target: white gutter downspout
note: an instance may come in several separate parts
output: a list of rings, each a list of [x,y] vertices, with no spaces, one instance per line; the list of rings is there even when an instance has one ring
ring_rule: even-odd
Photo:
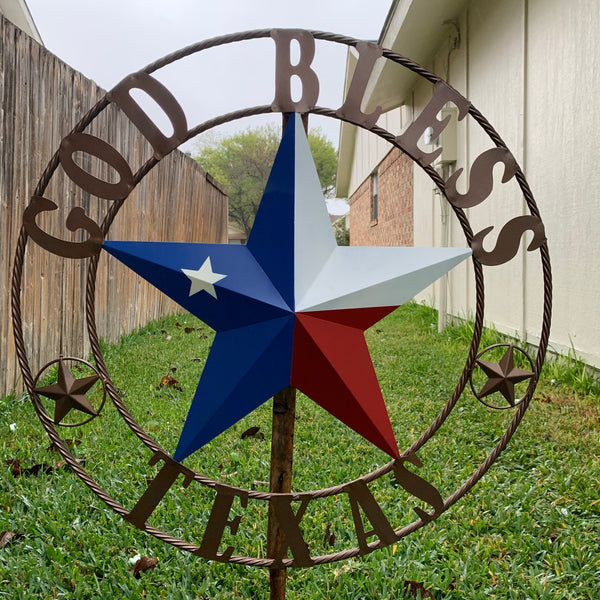
[[[526,151],[527,103],[527,63],[528,41],[528,0],[523,0],[522,27],[522,78],[523,84],[521,100],[522,104],[520,120],[521,146],[521,167],[524,173],[526,173],[526,163],[527,155]],[[525,237],[523,237],[521,242],[522,264],[522,304],[521,339],[525,340],[527,336],[527,254]],[[529,214],[528,208],[524,198],[522,199],[522,212],[524,215]]]

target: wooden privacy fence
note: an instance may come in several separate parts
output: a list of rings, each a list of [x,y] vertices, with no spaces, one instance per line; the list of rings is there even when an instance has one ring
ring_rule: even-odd
[[[10,286],[14,253],[24,210],[39,178],[63,138],[80,118],[104,95],[104,91],[54,56],[0,15],[0,282],[1,286],[0,343],[0,396],[21,388],[13,341],[10,308]],[[227,197],[221,187],[189,157],[175,150],[161,161],[142,181],[126,201],[109,231],[108,239],[227,242]],[[45,251],[30,240],[27,247],[22,292],[23,324],[32,369],[35,373],[47,362],[62,355],[86,357],[88,352],[85,318],[85,288],[88,260],[62,258]],[[96,321],[100,337],[111,340],[173,310],[175,306],[171,301],[103,252],[96,281]],[[100,223],[110,202],[91,196],[75,186],[59,167],[44,195],[59,206],[58,210],[38,215],[37,222],[44,231],[59,238],[76,240],[63,225],[72,207],[81,206],[92,219]],[[136,168],[152,156],[151,148],[125,115],[112,105],[85,131],[108,141]],[[108,181],[112,176],[99,161],[87,156],[79,160],[82,168]]]

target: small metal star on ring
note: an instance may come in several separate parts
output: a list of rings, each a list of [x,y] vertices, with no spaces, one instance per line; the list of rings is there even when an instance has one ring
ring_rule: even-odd
[[[472,391],[476,398],[485,405],[493,409],[502,410],[517,406],[523,398],[515,399],[515,384],[531,379],[534,375],[534,365],[532,360],[524,350],[509,343],[502,343],[487,347],[477,355],[474,368],[479,367],[488,378],[481,388],[477,391],[473,382],[473,369],[469,378]],[[499,347],[507,348],[501,359],[497,362],[485,361],[480,357]],[[514,353],[515,349],[524,355],[531,367],[531,371],[515,367],[514,360]],[[507,405],[497,406],[483,400],[483,398],[491,395],[497,391],[507,400]]]
[[[96,411],[86,394],[101,378],[94,366],[82,359],[70,357],[61,357],[46,364],[40,371],[35,380],[33,391],[37,394],[55,401],[54,424],[69,427],[76,427],[87,423],[99,415],[106,401],[107,394],[103,383],[103,397],[100,405]],[[41,377],[50,367],[58,362],[58,378],[56,382],[48,385],[37,387],[37,384]],[[77,379],[67,366],[67,362],[73,362],[80,363],[92,370],[96,374]],[[72,409],[90,415],[88,419],[75,423],[65,423],[61,422]]]

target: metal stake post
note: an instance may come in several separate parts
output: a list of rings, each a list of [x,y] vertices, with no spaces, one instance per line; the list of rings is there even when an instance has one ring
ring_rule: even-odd
[[[287,493],[291,492],[292,475],[294,430],[296,397],[296,388],[289,386],[273,397],[273,405],[270,484],[270,493]],[[284,539],[284,534],[280,528],[272,506],[270,504],[268,518],[267,553],[268,557],[275,558],[281,549]],[[286,591],[286,568],[270,568],[270,600],[284,600]]]

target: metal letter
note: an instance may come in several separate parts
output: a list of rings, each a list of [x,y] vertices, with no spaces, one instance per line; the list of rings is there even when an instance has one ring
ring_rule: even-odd
[[[384,546],[391,544],[397,541],[397,537],[392,527],[364,481],[360,479],[346,485],[344,490],[348,495],[351,506],[354,523],[360,551],[361,555],[369,552],[368,543],[368,537],[376,535]],[[361,514],[360,509],[361,507],[373,527],[371,531],[365,531],[363,520]]]
[[[67,228],[73,232],[79,229],[83,229],[88,232],[90,237],[85,242],[69,242],[54,237],[41,230],[36,222],[36,216],[42,212],[55,210],[59,207],[49,199],[39,196],[32,196],[31,200],[23,215],[23,224],[27,233],[38,245],[55,254],[69,258],[82,258],[98,254],[101,250],[104,237],[100,228],[95,221],[85,215],[81,207],[74,208],[70,211],[66,221]]]
[[[284,538],[278,555],[274,557],[275,563],[280,564],[282,559],[286,556],[288,547],[289,547],[294,558],[293,567],[309,567],[313,565],[308,546],[303,537],[299,524],[311,499],[309,498],[303,498],[297,513],[295,515],[291,506],[292,498],[292,494],[276,494],[271,497],[270,502],[273,507],[275,515],[284,535]]]
[[[489,226],[474,235],[471,246],[473,251],[473,257],[485,265],[496,266],[507,262],[517,255],[521,237],[526,230],[532,230],[534,235],[533,239],[527,248],[529,252],[541,247],[546,240],[544,225],[538,217],[531,215],[525,215],[511,219],[500,231],[495,248],[488,253],[483,247],[483,240],[494,227]]]
[[[165,463],[157,475],[152,481],[134,507],[124,518],[140,529],[143,529],[144,525],[164,496],[176,480],[180,474],[184,475],[183,487],[188,487],[194,478],[194,473],[162,452],[158,451],[150,459],[149,464],[153,466],[160,460]]]
[[[336,116],[354,123],[362,127],[371,128],[377,121],[382,111],[381,106],[377,106],[373,112],[368,114],[362,112],[361,106],[368,82],[374,67],[376,60],[382,56],[382,48],[371,42],[360,42],[355,46],[359,53],[359,57],[348,91],[344,104],[336,111]]]
[[[61,165],[71,180],[88,193],[109,200],[116,200],[125,199],[133,187],[133,174],[128,164],[122,155],[113,147],[103,140],[94,136],[82,133],[75,133],[69,135],[62,140],[58,152]],[[93,155],[113,168],[119,173],[120,179],[119,183],[111,183],[93,176],[74,162],[72,154],[77,151],[81,151]]]
[[[462,120],[468,113],[470,103],[456,91],[443,81],[439,81],[435,86],[433,97],[419,115],[411,124],[404,133],[396,138],[396,142],[415,160],[423,166],[427,166],[443,152],[441,147],[430,153],[423,152],[417,145],[428,126],[433,128],[432,138],[438,137],[447,125],[451,117],[449,114],[443,121],[437,120],[437,115],[447,102],[452,102],[459,108],[458,120]]]
[[[506,148],[494,148],[483,152],[477,157],[473,163],[470,174],[468,191],[464,194],[460,194],[456,188],[457,180],[464,168],[459,168],[450,176],[445,185],[446,195],[450,203],[459,208],[471,208],[481,203],[491,194],[493,187],[493,167],[500,162],[504,163],[504,172],[502,178],[502,183],[508,182],[517,172],[518,166],[513,156]]]
[[[288,30],[276,29],[270,32],[276,46],[275,93],[275,97],[271,106],[274,111],[303,113],[308,112],[316,105],[319,93],[319,80],[314,70],[310,68],[315,52],[315,42],[313,36],[306,31],[292,29]],[[298,76],[302,83],[302,97],[297,103],[292,100],[291,89],[291,80],[294,75]],[[291,65],[290,47],[293,38],[300,44],[300,57],[297,65]]]
[[[186,116],[182,108],[176,99],[167,88],[158,81],[146,73],[140,72],[129,75],[107,94],[108,99],[118,105],[154,148],[154,157],[159,160],[178,146],[185,138],[188,132]],[[169,119],[174,130],[173,136],[167,138],[132,97],[130,93],[130,89],[139,89],[147,93],[162,109]]]
[[[414,507],[415,513],[426,523],[432,521],[442,514],[444,510],[444,502],[438,490],[431,484],[424,479],[409,471],[403,464],[407,461],[420,468],[424,465],[414,452],[407,455],[395,461],[393,468],[395,477],[399,485],[411,494],[422,500],[426,501],[434,507],[434,511],[430,514],[418,507]]]
[[[219,553],[218,550],[224,531],[225,527],[229,526],[232,536],[236,534],[241,520],[241,516],[236,516],[230,520],[229,515],[235,497],[239,496],[242,507],[246,509],[248,497],[247,493],[228,486],[217,484],[216,489],[217,494],[209,518],[201,545],[195,554],[209,559],[213,559],[224,562],[228,562],[233,552],[233,546],[228,546],[224,553]]]

